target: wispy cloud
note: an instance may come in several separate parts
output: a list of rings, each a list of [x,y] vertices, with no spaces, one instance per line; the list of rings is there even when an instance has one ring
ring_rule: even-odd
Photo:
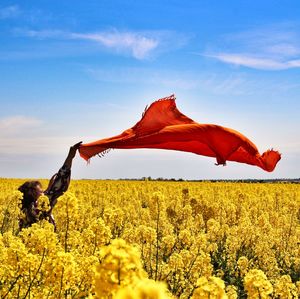
[[[265,57],[257,57],[253,54],[235,53],[227,54],[229,53],[220,53],[213,55],[206,55],[209,57],[215,58],[222,62],[256,69],[265,70],[281,70],[293,68],[300,68],[300,59],[282,61],[278,59],[272,59]]]
[[[190,37],[187,35],[180,34],[175,32],[162,30],[158,31],[123,31],[115,29],[103,31],[89,32],[84,33],[76,32],[71,32],[59,30],[39,30],[15,29],[14,34],[37,39],[50,39],[75,40],[87,41],[95,44],[115,53],[133,57],[137,59],[145,59],[151,57],[153,54],[168,51],[182,46],[186,44]]]
[[[19,6],[15,5],[10,5],[12,6],[8,6],[0,8],[0,20],[3,19],[7,19],[14,18],[20,15],[21,14],[21,10],[20,10]]]
[[[244,96],[247,95],[271,95],[276,94],[278,95],[283,93],[292,92],[299,89],[300,84],[291,82],[282,78],[279,85],[276,79],[252,76],[246,72],[233,72],[225,73],[203,72],[187,70],[182,70],[170,69],[166,70],[141,67],[124,67],[100,68],[89,66],[82,69],[89,76],[98,81],[121,84],[129,84],[150,86],[167,88],[170,90],[198,90],[201,94]]]
[[[57,132],[53,135],[53,129],[43,121],[37,118],[19,115],[0,118],[0,154],[15,154],[19,155],[24,154],[28,155],[37,154],[56,154],[66,152],[69,146],[80,140],[81,136],[70,136],[65,134],[61,135]],[[95,136],[87,136],[92,140],[96,138]]]
[[[216,46],[212,49],[206,52],[204,56],[210,57],[218,60],[224,63],[256,69],[263,70],[284,70],[300,67],[300,35],[296,25],[290,24],[279,24],[260,29],[222,36],[222,46]]]
[[[28,134],[23,137],[10,137],[4,138],[0,136],[0,144],[1,142],[0,153],[3,154],[14,154],[19,155],[24,154],[28,155],[39,154],[57,154],[66,152],[70,145],[74,144],[79,138],[76,139],[76,136],[65,136],[61,137],[45,136],[41,136],[33,137]]]
[[[175,89],[182,89],[187,90],[196,88],[201,86],[204,81],[202,77],[201,79],[192,73],[186,72],[183,75],[183,72],[168,70],[168,71],[134,67],[122,67],[106,69],[96,68],[92,68],[90,67],[85,69],[86,73],[95,79],[104,82],[120,83],[133,84],[137,84],[156,85],[170,88]]]
[[[208,86],[212,91],[213,93],[218,94],[225,95],[223,94],[241,95],[250,94],[251,92],[251,85],[253,85],[253,83],[248,80],[241,74],[237,75],[239,76],[233,75],[229,75],[228,77],[224,78],[216,78],[211,82],[210,82]]]
[[[25,29],[15,28],[13,31],[14,34],[18,36],[22,36],[40,39],[57,38],[68,38],[68,37],[70,34],[66,32],[64,32],[60,30],[39,30]]]
[[[122,32],[115,31],[111,32],[103,32],[91,34],[86,34],[72,33],[70,38],[77,39],[88,40],[96,42],[108,48],[113,49],[119,52],[128,52],[134,57],[138,59],[142,59],[148,56],[159,44],[159,40],[152,37],[148,37],[145,35],[133,32]]]
[[[50,12],[47,12],[35,7],[29,8],[25,8],[19,5],[9,5],[11,6],[0,7],[0,20],[6,20],[11,19],[15,21],[17,23],[21,23],[24,27],[26,23],[29,26],[35,25],[36,26],[40,26],[44,24],[47,24],[55,18]]]
[[[6,136],[18,133],[18,134],[23,132],[28,129],[40,126],[42,124],[41,120],[35,118],[18,115],[17,116],[13,116],[0,119],[0,136]]]

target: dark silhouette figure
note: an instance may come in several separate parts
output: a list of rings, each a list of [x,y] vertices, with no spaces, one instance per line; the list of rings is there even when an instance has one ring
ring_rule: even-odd
[[[57,201],[57,198],[61,196],[68,189],[70,181],[71,175],[72,160],[75,156],[78,149],[82,142],[79,142],[72,146],[71,146],[67,157],[63,165],[56,174],[53,175],[46,190],[43,190],[42,185],[39,181],[27,181],[18,188],[19,191],[23,193],[23,197],[21,205],[21,209],[23,213],[23,217],[19,219],[19,227],[20,229],[28,227],[42,219],[46,219],[55,226],[55,222],[52,213],[52,211]],[[49,199],[50,207],[48,211],[40,211],[38,208],[38,200],[41,195],[46,195]]]

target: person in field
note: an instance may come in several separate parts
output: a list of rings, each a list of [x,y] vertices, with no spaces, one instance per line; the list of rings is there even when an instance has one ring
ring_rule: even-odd
[[[19,220],[19,226],[20,230],[24,228],[30,227],[32,224],[38,222],[39,220],[46,219],[55,226],[55,222],[52,213],[53,208],[57,202],[58,197],[59,197],[68,189],[70,181],[71,175],[72,160],[75,156],[78,149],[82,142],[79,142],[72,146],[71,146],[67,157],[63,165],[56,174],[53,175],[50,180],[47,189],[43,191],[42,184],[38,181],[27,181],[20,186],[18,190],[23,193],[23,198],[21,204],[21,209],[23,216]],[[41,195],[47,196],[49,200],[50,207],[48,211],[43,211],[41,212],[38,208],[38,200]]]

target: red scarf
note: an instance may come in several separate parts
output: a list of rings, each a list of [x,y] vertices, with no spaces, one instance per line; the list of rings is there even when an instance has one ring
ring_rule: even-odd
[[[269,150],[260,155],[256,146],[250,140],[240,133],[235,130],[212,124],[200,124],[196,122],[184,115],[177,109],[174,95],[171,96],[158,100],[152,103],[149,108],[145,110],[141,120],[133,127],[116,136],[81,145],[79,150],[82,158],[88,160],[93,156],[97,154],[104,154],[107,150],[112,149],[152,148],[184,151],[211,157],[215,157],[217,161],[217,165],[225,165],[227,161],[233,161],[255,165],[269,172],[273,171],[277,163],[281,157],[278,151]]]

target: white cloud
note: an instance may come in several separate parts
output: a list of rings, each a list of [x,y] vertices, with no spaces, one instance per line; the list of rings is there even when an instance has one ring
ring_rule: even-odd
[[[5,19],[14,18],[18,16],[21,12],[18,6],[16,5],[11,5],[13,6],[9,6],[1,8],[0,9],[0,19]]]
[[[222,37],[222,46],[217,47],[213,50],[207,51],[206,56],[216,59],[224,63],[256,69],[263,70],[283,70],[300,67],[300,36],[299,31],[294,24],[279,24],[263,28],[229,35]]]
[[[23,29],[17,28],[13,30],[13,32],[14,34],[28,37],[41,39],[52,38],[66,38],[67,36],[68,35],[64,32],[60,30],[39,30]]]
[[[27,117],[19,115],[20,116],[13,116],[5,118],[0,119],[0,136],[5,136],[17,133],[20,133],[30,128],[37,127],[42,123],[42,121],[38,119],[30,117]]]
[[[33,30],[18,28],[12,31],[13,33],[20,36],[24,36],[37,39],[51,39],[74,40],[72,41],[78,40],[91,42],[104,48],[121,55],[131,56],[137,59],[145,59],[150,57],[154,54],[160,53],[176,49],[186,44],[190,37],[190,36],[166,30],[148,31],[122,31],[115,29],[106,31],[88,32],[87,33],[71,32],[59,30]]]
[[[16,116],[12,116],[0,119],[0,154],[32,155],[39,154],[54,154],[67,153],[70,146],[78,142],[83,137],[77,136],[71,136],[63,134],[64,133],[54,131],[48,126],[41,120],[36,118],[18,115]],[[87,140],[96,140],[97,136],[86,136]]]
[[[88,40],[96,42],[108,48],[114,49],[121,52],[128,52],[134,57],[138,59],[142,59],[146,57],[159,45],[159,41],[154,38],[145,36],[145,35],[133,32],[122,32],[114,31],[112,32],[102,32],[89,34],[76,33],[72,33],[70,36],[71,38],[76,39]]]
[[[248,54],[238,53],[234,53],[230,54],[226,53],[221,53],[214,55],[206,55],[215,58],[223,62],[240,66],[243,66],[256,69],[265,70],[282,70],[292,68],[296,68],[300,67],[300,60],[295,60],[279,61],[274,59],[270,59],[265,57],[255,57]]]
[[[79,139],[79,138],[67,136],[59,137],[43,136],[45,137],[31,137],[29,132],[23,137],[6,137],[2,138],[0,135],[0,144],[1,142],[0,153],[3,154],[24,154],[28,155],[35,154],[53,154],[66,153],[71,145],[76,143]]]
[[[265,49],[266,51],[275,54],[284,55],[290,57],[288,56],[299,55],[300,53],[300,48],[294,45],[286,43],[280,43],[272,45],[271,46],[267,46]]]

